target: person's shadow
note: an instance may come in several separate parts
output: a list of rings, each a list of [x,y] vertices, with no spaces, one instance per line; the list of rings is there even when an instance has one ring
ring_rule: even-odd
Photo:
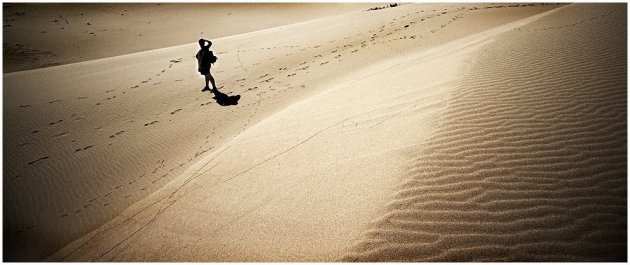
[[[213,97],[219,105],[224,106],[237,105],[239,100],[240,100],[241,95],[229,96],[226,94],[221,92],[217,89],[211,89],[209,90],[213,93],[214,97]]]

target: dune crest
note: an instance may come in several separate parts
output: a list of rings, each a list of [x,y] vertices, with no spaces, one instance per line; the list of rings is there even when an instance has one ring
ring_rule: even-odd
[[[435,47],[409,51],[363,67],[338,77],[337,82],[294,103],[256,123],[190,167],[175,180],[134,206],[106,225],[68,246],[52,257],[70,260],[189,260],[242,261],[333,260],[339,258],[361,232],[370,219],[378,215],[391,193],[405,164],[400,158],[406,150],[414,148],[408,144],[429,135],[435,122],[448,102],[448,95],[472,61],[474,52],[495,36],[551,13],[551,11],[503,25]],[[417,72],[433,74],[417,76]],[[269,74],[260,78],[273,78]]]
[[[375,4],[313,3],[292,4],[288,3],[139,3],[34,3],[30,4],[6,3],[3,7],[4,58],[3,67],[5,73],[48,67],[92,60],[188,43],[195,39],[211,37],[216,38],[330,16],[367,9]]]
[[[622,218],[625,175],[625,82],[625,39],[615,34],[625,30],[621,5],[477,4],[408,4],[390,8],[357,12],[215,39],[212,49],[219,58],[212,70],[221,92],[213,96],[240,99],[232,104],[223,104],[209,93],[202,93],[203,80],[196,72],[196,43],[4,75],[5,150],[4,203],[7,260],[90,261],[300,261],[369,260],[617,260],[625,240],[616,237],[626,220]],[[571,252],[574,247],[586,247],[593,255]],[[548,251],[529,255],[530,248]]]

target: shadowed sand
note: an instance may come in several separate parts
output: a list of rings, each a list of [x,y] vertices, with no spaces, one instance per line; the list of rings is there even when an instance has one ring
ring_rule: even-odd
[[[209,93],[200,93],[204,81],[194,72],[197,43],[79,63],[4,75],[5,150],[4,195],[5,235],[13,244],[4,248],[12,259],[82,261],[190,261],[485,260],[625,260],[626,238],[626,14],[625,5],[436,4],[432,5],[406,5],[374,11],[357,12],[213,40],[213,49],[219,58],[213,69],[222,93],[241,96],[237,106],[219,106]]]

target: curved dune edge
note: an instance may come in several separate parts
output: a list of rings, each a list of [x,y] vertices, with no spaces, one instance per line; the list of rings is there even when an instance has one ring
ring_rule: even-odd
[[[437,4],[429,5],[407,5],[371,12],[361,12],[215,40],[216,52],[220,59],[213,71],[225,93],[242,95],[238,106],[220,107],[209,94],[199,92],[202,82],[196,73],[193,44],[81,63],[4,75],[4,177],[4,227],[6,260],[95,260],[197,260],[244,259],[329,260],[338,258],[355,237],[361,235],[361,226],[378,216],[407,162],[400,157],[430,135],[436,120],[448,104],[448,95],[471,63],[476,50],[496,35],[519,24],[508,24],[555,8],[559,5]],[[235,248],[216,253],[197,251],[188,256],[173,247],[193,242],[189,253],[205,245],[200,232],[216,230],[224,221],[242,215],[248,218],[247,207],[264,203],[264,195],[273,194],[297,195],[304,204],[291,203],[288,195],[285,205],[271,199],[270,204],[299,212],[302,216],[266,221],[271,224],[319,222],[314,215],[328,218],[315,229],[275,230],[281,237],[265,235],[257,238],[300,249],[293,252],[267,251],[260,255],[229,257],[245,250],[236,241],[247,237],[234,236],[257,226],[225,226],[234,233],[224,237]],[[190,177],[200,175],[173,196],[159,197]],[[178,211],[183,211],[174,230],[163,225]],[[228,186],[241,181],[251,181],[237,187],[231,196],[245,195],[231,200]],[[163,210],[165,198],[182,200]],[[205,162],[221,162],[221,166],[202,167]],[[225,185],[208,185],[233,176]],[[203,193],[201,188],[220,190],[215,193]],[[176,208],[187,202],[197,208]],[[156,233],[145,237],[143,230]],[[258,229],[248,235],[270,230]],[[306,204],[322,212],[310,211]],[[298,243],[295,238],[311,238]],[[256,186],[257,180],[269,181]],[[130,249],[130,241],[139,246]]]
[[[300,4],[282,3],[243,4],[235,3],[95,3],[88,4],[74,3],[47,3],[30,5],[16,4],[8,4],[4,6],[4,16],[7,20],[4,29],[4,71],[14,72],[87,61],[177,45],[203,37],[217,38],[279,26],[368,9],[377,5],[370,3],[325,3],[321,4],[313,3]]]
[[[406,180],[383,214],[343,260],[348,261],[626,261],[627,233],[627,157],[626,8],[625,4],[592,5],[575,4],[559,9],[556,13],[502,35],[495,42],[485,46],[461,85],[454,89],[452,98],[425,147],[411,153]]]
[[[391,59],[365,68],[342,79],[348,80],[291,105],[259,122],[190,167],[176,179],[104,226],[61,250],[48,259],[55,260],[121,260],[306,261],[334,260],[340,257],[362,233],[369,220],[378,215],[391,193],[406,162],[399,157],[413,147],[408,144],[430,135],[434,123],[448,104],[448,96],[474,58],[476,51],[497,35],[550,14],[554,10],[495,28],[435,48]],[[417,75],[416,72],[431,72],[433,75]]]

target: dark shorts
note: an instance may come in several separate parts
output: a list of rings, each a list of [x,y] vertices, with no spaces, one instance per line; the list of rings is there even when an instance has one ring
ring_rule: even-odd
[[[199,74],[206,75],[210,73],[210,69],[209,67],[207,68],[200,68],[197,70],[201,73]]]

